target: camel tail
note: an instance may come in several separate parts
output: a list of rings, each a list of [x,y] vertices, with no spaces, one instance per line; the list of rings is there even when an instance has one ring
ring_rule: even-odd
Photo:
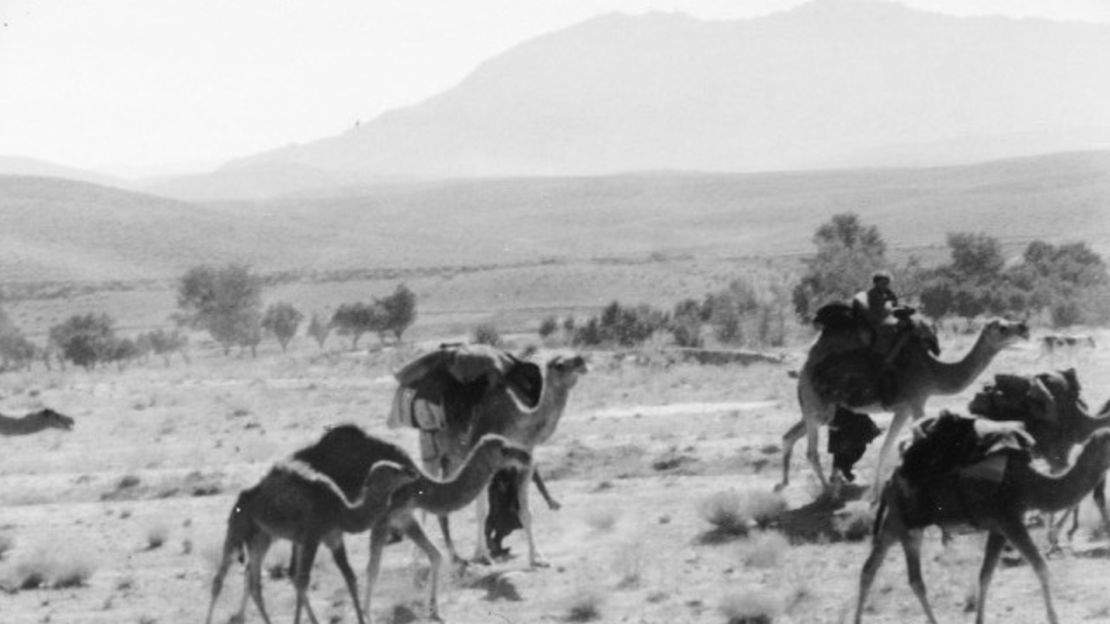
[[[224,555],[225,561],[233,552],[240,563],[245,563],[245,553],[246,547],[256,529],[245,511],[245,506],[253,495],[253,490],[246,490],[241,492],[229,515],[227,531],[224,546]]]

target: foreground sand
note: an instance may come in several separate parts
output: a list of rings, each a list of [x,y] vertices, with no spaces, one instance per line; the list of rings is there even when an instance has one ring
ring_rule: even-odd
[[[76,430],[0,439],[0,544],[10,543],[0,562],[0,578],[9,587],[19,581],[24,564],[56,559],[61,567],[85,564],[91,572],[82,585],[60,589],[24,589],[0,596],[2,622],[202,622],[214,563],[234,493],[256,481],[275,460],[314,440],[327,425],[351,421],[415,451],[415,432],[386,430],[383,423],[393,385],[387,374],[411,353],[321,353],[301,343],[287,355],[266,351],[256,360],[197,353],[191,365],[151,363],[123,370],[11,373],[0,376],[0,412],[12,415],[46,404],[77,418]],[[575,391],[558,433],[538,454],[562,510],[536,509],[539,543],[552,568],[527,570],[523,538],[518,532],[507,541],[516,557],[490,566],[451,571],[441,593],[441,612],[448,622],[533,622],[566,620],[575,604],[596,603],[599,622],[725,622],[722,603],[768,600],[781,610],[775,622],[841,622],[848,616],[867,543],[793,537],[789,547],[764,536],[710,544],[701,539],[710,527],[697,510],[702,499],[729,489],[768,491],[780,476],[780,435],[797,417],[793,383],[785,374],[791,364],[732,367],[611,365],[602,355]],[[1075,553],[1049,562],[1062,622],[1110,620],[1107,545],[1084,530],[1077,535]],[[972,621],[966,609],[978,569],[982,538],[968,534],[945,548],[931,531],[925,545],[925,578],[940,621]],[[423,565],[408,544],[389,548],[373,611],[376,621],[408,621],[422,594],[412,583]],[[1036,579],[1026,565],[1015,565],[996,573],[988,608],[990,622],[1043,622],[1044,610]],[[1030,345],[1004,353],[987,372],[1035,372],[1054,365],[1077,364],[1088,402],[1098,406],[1110,396],[1110,356],[1103,349],[1073,362],[1047,362]],[[901,553],[893,548],[873,590],[865,622],[924,621],[920,608],[907,586]],[[342,581],[326,553],[320,553],[311,595],[318,614],[334,622],[356,621]],[[291,621],[293,595],[287,579],[266,581],[267,606],[277,622]],[[798,447],[787,502],[795,509],[813,500],[812,480]],[[234,567],[216,612],[223,623],[236,608],[242,589],[241,567]],[[472,549],[475,530],[470,512],[452,519],[465,553]],[[980,384],[965,393],[932,401],[929,409],[962,408]],[[366,536],[350,536],[348,543],[359,576],[366,557]],[[946,337],[946,357],[953,358],[967,350],[968,337]],[[860,479],[868,481],[878,445],[860,463]],[[288,546],[274,547],[268,562],[276,567],[288,557]],[[1085,527],[1096,526],[1092,509],[1084,510]],[[261,621],[252,607],[247,621]]]

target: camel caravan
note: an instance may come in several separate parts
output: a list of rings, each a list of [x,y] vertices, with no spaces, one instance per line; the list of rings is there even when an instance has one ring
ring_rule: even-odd
[[[869,492],[874,511],[871,551],[861,567],[854,622],[861,621],[868,592],[892,543],[902,543],[912,588],[930,622],[936,622],[921,573],[920,550],[925,527],[989,532],[979,579],[976,622],[983,622],[987,590],[1004,545],[1010,543],[1030,564],[1041,586],[1049,621],[1056,624],[1047,564],[1025,528],[1027,512],[1044,512],[1054,548],[1068,516],[1077,522],[1077,504],[1092,492],[1108,532],[1110,521],[1105,505],[1105,474],[1110,462],[1110,402],[1094,416],[1089,413],[1074,369],[1030,376],[998,374],[969,402],[967,415],[944,411],[929,417],[924,407],[930,396],[958,394],[971,386],[1000,352],[1030,338],[1026,324],[998,319],[985,323],[971,348],[955,361],[940,360],[941,345],[931,326],[912,309],[888,305],[879,275],[875,281],[885,314],[871,315],[872,300],[828,304],[814,319],[820,331],[796,377],[801,419],[783,434],[783,471],[776,492],[788,486],[793,445],[805,436],[807,461],[827,496],[836,501],[869,443],[883,432],[869,416],[881,412],[893,414],[878,455]],[[428,616],[438,620],[438,579],[444,558],[415,515],[417,510],[436,516],[452,564],[489,563],[508,552],[501,540],[519,528],[525,536],[530,568],[547,567],[535,541],[529,493],[533,484],[551,509],[558,509],[532,457],[536,447],[550,439],[568,405],[570,393],[589,366],[581,356],[554,356],[544,366],[487,345],[445,344],[399,368],[387,426],[417,431],[420,458],[353,425],[339,425],[273,468],[257,485],[240,493],[229,515],[223,553],[212,585],[207,621],[211,623],[225,577],[234,558],[245,562],[246,589],[234,621],[242,621],[250,598],[264,621],[270,622],[262,597],[261,562],[275,539],[294,542],[290,575],[296,592],[295,623],[305,611],[310,621],[318,622],[308,597],[310,570],[320,544],[327,546],[347,586],[360,624],[371,620],[371,601],[385,546],[407,537],[426,555],[430,568],[426,601]],[[472,558],[460,557],[450,530],[449,515],[475,503],[478,533]],[[370,533],[365,593],[361,601],[343,543],[344,533]],[[834,456],[831,474],[826,478],[817,449],[821,427],[830,427],[828,451]],[[906,424],[911,424],[912,440],[896,455],[895,441]],[[1051,473],[1034,468],[1034,460],[1044,460]]]

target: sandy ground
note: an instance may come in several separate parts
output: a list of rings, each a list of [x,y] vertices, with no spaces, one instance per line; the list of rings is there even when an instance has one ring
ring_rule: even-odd
[[[272,463],[316,439],[326,426],[350,421],[416,452],[416,432],[384,429],[392,386],[388,373],[410,354],[323,353],[303,343],[286,354],[266,351],[256,360],[197,353],[191,365],[153,363],[117,370],[11,373],[0,376],[0,412],[14,416],[46,404],[76,418],[76,430],[0,439],[0,579],[12,592],[0,595],[0,623],[202,622],[207,606],[213,568],[234,494],[257,481]],[[732,367],[610,365],[599,361],[575,390],[557,435],[537,453],[562,510],[535,509],[538,542],[551,568],[528,570],[523,535],[509,537],[513,559],[446,573],[439,600],[447,622],[536,622],[569,620],[574,605],[595,604],[598,622],[727,622],[722,605],[767,602],[782,623],[842,622],[849,616],[867,543],[791,535],[789,542],[767,534],[720,542],[703,539],[711,527],[698,511],[703,500],[727,490],[769,492],[780,475],[780,436],[798,417],[787,364]],[[1062,622],[1110,621],[1106,540],[1092,538],[1095,516],[1088,504],[1072,553],[1050,560],[1054,593]],[[982,537],[971,533],[944,547],[937,532],[928,532],[924,548],[926,581],[940,621],[973,621],[969,605],[981,556]],[[423,620],[416,578],[424,563],[407,544],[390,547],[371,611],[378,622],[411,622],[411,610]],[[1103,348],[1066,361],[1048,362],[1030,344],[1002,354],[980,380],[999,372],[1033,372],[1066,365],[1077,365],[1088,402],[1098,406],[1110,396],[1110,354]],[[1015,564],[996,573],[988,606],[989,622],[1044,622],[1042,596],[1029,566]],[[901,552],[892,548],[873,590],[864,621],[881,623],[925,620],[906,582]],[[312,599],[318,613],[330,622],[355,622],[354,612],[331,558],[322,552],[313,575]],[[15,589],[30,565],[83,571],[81,585],[57,589]],[[795,510],[814,500],[815,489],[799,445],[786,501]],[[265,582],[266,601],[276,622],[292,621],[293,591],[285,578]],[[217,621],[227,622],[242,593],[242,567],[234,566],[217,607]],[[470,510],[452,518],[464,554],[473,548],[475,529]],[[368,539],[360,534],[346,540],[361,583]],[[960,395],[936,398],[928,409],[962,408],[981,384],[977,383]],[[969,338],[947,336],[947,359],[964,354]],[[858,468],[867,483],[879,446],[875,444]],[[267,563],[276,567],[289,557],[287,545],[274,547]],[[262,621],[251,607],[247,621]]]

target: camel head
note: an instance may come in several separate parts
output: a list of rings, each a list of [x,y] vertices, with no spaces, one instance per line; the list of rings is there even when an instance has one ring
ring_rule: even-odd
[[[588,366],[586,360],[580,355],[576,355],[571,357],[561,356],[557,356],[551,359],[547,365],[547,380],[551,381],[555,381],[564,387],[569,388],[574,386],[579,376],[588,372]]]
[[[526,470],[531,466],[532,458],[528,450],[510,441],[503,436],[496,434],[486,434],[479,441],[474,450],[475,453],[485,450],[496,450],[500,457],[500,465],[504,468],[513,468],[521,470]]]
[[[996,352],[1000,351],[1029,338],[1029,329],[1025,322],[1012,322],[1002,319],[993,319],[983,327],[980,337],[984,344]]]
[[[74,426],[75,422],[72,418],[57,412],[49,408],[45,408],[36,412],[29,414],[26,418],[41,422],[45,428],[55,428],[70,431]]]

